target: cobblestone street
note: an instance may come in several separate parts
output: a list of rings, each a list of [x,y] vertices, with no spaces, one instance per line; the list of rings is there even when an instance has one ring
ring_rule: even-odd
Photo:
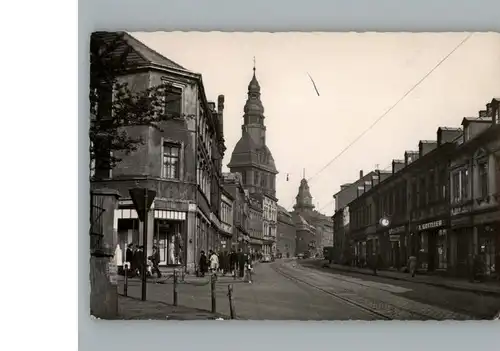
[[[249,284],[239,279],[234,281],[232,277],[219,277],[216,286],[216,309],[225,319],[229,318],[228,284],[232,284],[234,289],[233,297],[236,319],[293,320],[374,320],[378,319],[417,320],[461,320],[487,318],[491,319],[500,306],[500,299],[493,296],[480,296],[474,293],[444,289],[417,283],[390,280],[382,277],[356,276],[345,274],[338,274],[323,270],[307,261],[280,260],[269,264],[263,263],[256,266],[253,283]],[[178,307],[207,312],[211,309],[210,281],[208,277],[200,278],[187,276],[184,282],[178,283]],[[150,281],[147,287],[147,299],[169,305],[173,303],[173,280],[164,278],[161,284]],[[140,280],[129,280],[128,295],[135,298],[140,298]],[[212,315],[187,311],[187,315],[195,313],[196,319],[209,319]],[[123,292],[123,281],[118,291]]]
[[[418,306],[425,309],[423,305],[431,306],[434,311],[453,311],[463,315],[467,315],[476,319],[492,319],[495,314],[500,310],[500,294],[496,296],[490,293],[481,293],[480,289],[484,289],[493,290],[493,287],[485,287],[479,286],[476,292],[434,286],[424,283],[420,280],[411,281],[400,279],[396,280],[382,276],[386,272],[380,272],[377,276],[326,268],[321,267],[324,261],[314,260],[299,260],[297,263],[299,267],[307,268],[309,272],[313,270],[321,277],[329,281],[333,280],[338,281],[343,281],[345,284],[358,285],[362,286],[356,290],[361,291],[362,289],[378,296],[382,295],[384,291],[391,290],[390,303],[399,304],[403,299],[413,306]],[[438,313],[435,317],[439,317]]]

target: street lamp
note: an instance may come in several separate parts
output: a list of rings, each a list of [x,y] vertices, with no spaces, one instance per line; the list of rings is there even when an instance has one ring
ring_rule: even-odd
[[[387,217],[383,216],[379,221],[379,224],[383,227],[388,227],[390,225],[390,221]]]

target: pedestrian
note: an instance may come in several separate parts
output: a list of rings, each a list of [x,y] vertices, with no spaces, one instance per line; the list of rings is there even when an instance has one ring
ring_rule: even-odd
[[[417,265],[417,258],[415,255],[411,255],[408,260],[408,267],[409,273],[410,273],[412,277],[416,277],[415,276]]]
[[[212,274],[215,276],[219,267],[219,259],[216,253],[212,250],[210,250],[209,260],[210,262],[210,269]]]
[[[237,254],[233,248],[230,253],[229,258],[230,271],[233,276],[236,276],[237,264]]]
[[[375,275],[377,275],[378,256],[375,252],[374,254],[373,252],[371,261],[373,273]]]
[[[206,272],[207,272],[207,258],[204,251],[202,250],[200,253],[200,255],[198,267],[199,275],[200,273],[201,277],[204,277]]]
[[[238,251],[237,257],[238,261],[238,265],[239,277],[242,278],[244,277],[245,259],[246,261],[245,257],[244,253],[243,253],[241,248],[239,248]]]
[[[127,271],[128,277],[131,277],[133,272],[134,272],[135,267],[134,252],[134,245],[135,244],[131,243],[127,245],[127,247],[125,257],[125,264],[127,267]]]
[[[154,274],[156,272],[158,278],[161,278],[162,275],[160,269],[159,270],[160,254],[158,248],[155,246],[153,246],[153,250],[152,254],[149,258],[152,264],[152,274]]]
[[[248,283],[252,284],[252,274],[253,268],[252,263],[252,259],[251,255],[247,255],[246,267],[247,279]]]
[[[142,246],[138,246],[136,251],[134,255],[135,260],[138,274],[141,278],[142,277],[142,273],[146,268],[144,265],[143,248]]]

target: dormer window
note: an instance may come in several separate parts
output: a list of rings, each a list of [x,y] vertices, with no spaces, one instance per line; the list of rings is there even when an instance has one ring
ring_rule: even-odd
[[[470,138],[470,126],[468,125],[466,126],[464,126],[464,141],[468,141]]]

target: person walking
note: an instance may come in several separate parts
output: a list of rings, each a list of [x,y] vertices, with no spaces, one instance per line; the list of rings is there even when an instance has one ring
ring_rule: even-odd
[[[155,246],[153,246],[153,252],[149,259],[151,261],[152,265],[152,273],[153,275],[156,271],[157,277],[157,278],[161,278],[162,275],[160,269],[159,270],[160,254],[158,248]]]
[[[233,248],[229,256],[229,263],[230,267],[229,267],[231,274],[231,275],[236,276],[237,266],[237,254]]]
[[[207,262],[208,261],[204,251],[202,250],[200,253],[200,255],[198,267],[198,271],[201,277],[204,277],[208,267]]]
[[[237,257],[238,261],[238,265],[239,277],[242,278],[244,277],[245,261],[246,260],[245,257],[244,253],[243,253],[241,248],[239,248],[238,251]]]
[[[252,274],[253,268],[252,263],[253,261],[251,255],[247,255],[246,266],[246,277],[247,282],[251,284],[252,282]]]
[[[216,253],[212,250],[210,250],[209,260],[210,262],[210,269],[212,274],[215,276],[219,267],[219,259]]]
[[[410,273],[412,277],[416,277],[415,276],[417,265],[417,258],[416,256],[412,254],[409,258],[408,261],[408,267],[409,273]]]

